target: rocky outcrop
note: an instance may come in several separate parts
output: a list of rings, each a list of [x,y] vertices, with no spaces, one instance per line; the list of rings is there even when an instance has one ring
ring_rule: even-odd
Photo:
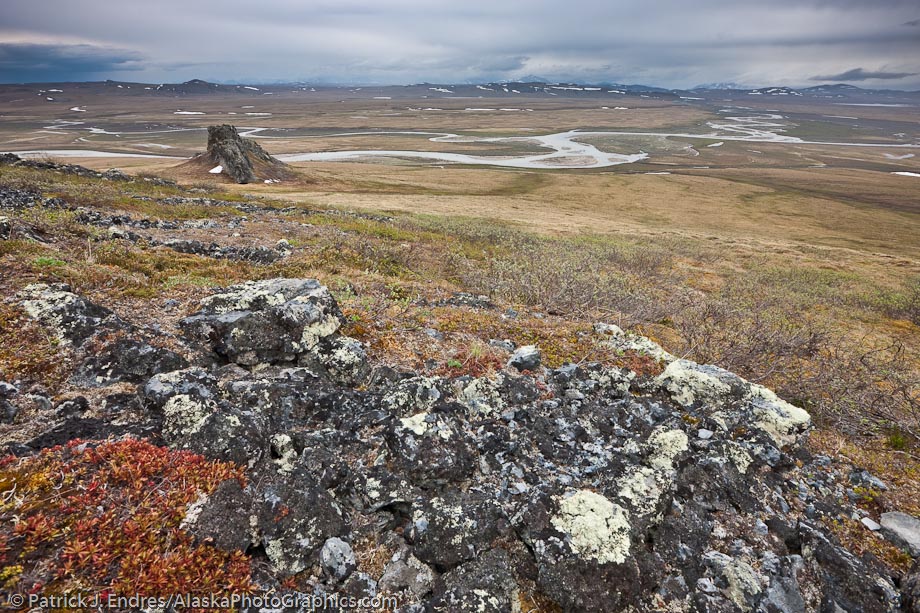
[[[107,308],[94,304],[71,292],[69,286],[62,284],[35,284],[27,287],[19,294],[22,306],[31,317],[39,321],[53,332],[59,340],[65,343],[82,343],[93,335],[105,331],[114,332],[125,328],[126,324]]]
[[[1,153],[0,158],[0,165],[5,165],[54,171],[64,174],[111,181],[140,181],[165,186],[175,186],[176,182],[158,177],[132,177],[115,168],[100,172],[92,170],[79,165],[71,164],[63,164],[45,160],[24,159],[12,153]]]
[[[187,363],[181,356],[169,349],[151,344],[154,339],[148,332],[141,332],[107,308],[95,304],[72,292],[70,286],[63,284],[33,284],[23,289],[18,296],[25,311],[51,331],[62,345],[73,350],[81,359],[71,378],[72,383],[85,387],[99,387],[121,382],[140,383],[156,373],[184,367]]]
[[[898,512],[889,512],[881,514],[881,530],[894,542],[905,548],[915,557],[920,557],[920,519],[904,513]]]
[[[272,248],[263,246],[243,247],[222,246],[216,243],[206,244],[196,240],[178,239],[171,239],[160,243],[148,239],[148,244],[160,244],[177,252],[212,257],[218,259],[226,259],[250,262],[256,264],[269,264],[281,259],[290,253],[290,246],[283,243]],[[134,237],[124,236],[129,240]]]
[[[363,347],[340,338],[337,333],[343,322],[343,317],[327,288],[312,280],[275,279],[266,281],[249,282],[229,288],[226,292],[215,294],[203,300],[201,312],[182,320],[180,324],[188,339],[208,349],[221,359],[244,366],[298,362],[326,366],[336,374],[348,378],[362,371],[366,362]]]
[[[279,180],[289,176],[290,172],[284,164],[271,156],[254,140],[241,137],[234,126],[225,124],[208,127],[208,135],[207,152],[195,157],[189,163],[198,166],[208,166],[208,172],[214,175],[224,174],[237,183],[245,184],[263,180]]]
[[[512,611],[520,608],[523,586],[531,586],[567,611],[895,611],[914,600],[875,558],[850,554],[833,536],[833,522],[861,516],[846,500],[853,470],[809,455],[800,445],[810,426],[810,415],[762,387],[724,370],[673,357],[652,342],[608,325],[596,327],[596,342],[647,356],[660,365],[660,374],[650,375],[597,363],[545,368],[535,347],[521,347],[504,370],[491,377],[432,377],[370,365],[362,343],[341,334],[342,315],[331,293],[316,280],[271,278],[218,290],[180,323],[187,352],[182,365],[134,357],[144,365],[130,375],[162,368],[139,383],[135,401],[148,428],[167,445],[247,467],[247,482],[229,481],[188,507],[182,527],[204,543],[261,557],[264,570],[256,579],[265,590],[283,590],[282,581],[295,575],[309,582],[312,593],[398,594],[405,611]],[[139,334],[111,313],[62,287],[36,286],[21,294],[27,311],[70,343],[88,343],[98,329],[113,329],[132,339]],[[909,533],[883,518],[884,525],[910,545]],[[387,552],[381,565],[364,565],[376,548]],[[9,385],[0,389],[7,405],[18,397]]]

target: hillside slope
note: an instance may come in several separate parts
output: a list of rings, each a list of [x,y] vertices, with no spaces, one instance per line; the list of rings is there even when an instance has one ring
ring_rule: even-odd
[[[916,509],[902,494],[912,486],[887,483],[847,458],[810,451],[811,415],[762,386],[723,369],[671,355],[657,343],[576,308],[578,300],[558,287],[542,297],[546,310],[465,291],[458,274],[421,279],[421,263],[443,271],[427,245],[446,245],[460,233],[412,226],[385,215],[316,209],[176,185],[168,181],[8,159],[0,183],[0,293],[0,440],[10,454],[0,463],[0,534],[4,589],[11,593],[102,590],[160,595],[183,591],[382,597],[371,608],[406,611],[621,610],[893,611],[918,605]],[[478,243],[461,243],[451,257],[480,258],[477,248],[500,241],[492,226]],[[511,274],[491,259],[490,279],[497,284]],[[648,261],[617,255],[647,276]]]

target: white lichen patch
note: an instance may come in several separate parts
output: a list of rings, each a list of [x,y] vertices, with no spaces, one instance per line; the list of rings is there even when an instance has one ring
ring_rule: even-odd
[[[319,322],[304,327],[299,344],[302,350],[312,350],[319,342],[319,341],[336,333],[341,325],[340,319],[332,314],[325,315]]]
[[[209,499],[209,496],[202,492],[200,492],[197,499],[187,506],[184,518],[180,524],[180,528],[184,530],[189,530],[196,524],[201,513]]]
[[[172,397],[167,400],[163,407],[164,417],[163,433],[174,437],[189,436],[199,431],[202,425],[212,412],[213,407],[211,403],[185,394],[181,394]]]
[[[250,541],[254,546],[258,546],[262,544],[263,537],[261,529],[259,527],[259,517],[255,514],[249,514],[249,533]]]
[[[795,442],[797,435],[809,427],[812,421],[808,412],[781,399],[772,391],[760,385],[752,384],[747,400],[753,403],[754,426],[762,430],[770,436],[777,445],[781,447]]]
[[[201,306],[214,312],[220,314],[253,309],[255,307],[262,308],[280,305],[287,301],[286,295],[279,291],[267,291],[265,282],[255,281],[251,281],[228,288],[228,291],[203,298],[200,302]]]
[[[272,436],[271,443],[273,450],[278,457],[274,462],[278,468],[279,472],[288,473],[292,471],[299,456],[293,446],[293,440],[288,434],[280,433]]]
[[[709,419],[718,426],[719,429],[723,431],[729,431],[729,426],[728,417],[725,412],[720,411],[716,411],[709,415]]]
[[[739,444],[733,441],[727,441],[725,444],[725,453],[728,458],[735,466],[741,474],[745,474],[753,460],[750,454]]]
[[[659,474],[654,470],[647,467],[633,467],[617,481],[619,497],[629,501],[634,509],[641,514],[650,513],[655,510],[662,493],[662,489],[659,483]]]
[[[428,430],[429,426],[426,420],[428,413],[422,412],[400,420],[401,426],[405,429],[409,430],[418,436],[424,435]]]
[[[314,524],[310,523],[298,522],[297,526],[286,529],[281,537],[268,540],[265,544],[265,551],[274,569],[281,574],[292,575],[299,573],[307,568],[310,564],[311,553],[317,548],[320,536]]]
[[[362,344],[357,340],[341,336],[330,354],[323,356],[324,364],[340,369],[347,370],[361,364],[365,358],[364,350]]]
[[[286,562],[284,543],[282,539],[274,539],[268,541],[265,546],[265,552],[273,566],[279,571],[294,574],[302,569],[291,565]]]
[[[431,504],[433,508],[438,514],[441,519],[446,519],[445,525],[450,528],[468,529],[476,527],[476,522],[467,516],[462,506],[449,504],[442,498],[436,497],[431,500]]]
[[[724,593],[731,601],[743,611],[749,611],[753,609],[751,601],[762,592],[763,588],[757,573],[750,565],[739,560],[733,560],[724,567],[722,573],[727,583]]]
[[[648,461],[652,468],[664,472],[668,472],[674,469],[674,462],[678,456],[689,449],[689,441],[687,435],[682,430],[657,430],[650,435],[646,443],[650,453]]]
[[[474,589],[473,592],[475,598],[473,604],[476,608],[476,612],[496,611],[501,609],[501,603],[498,598],[488,592],[488,591],[480,589]]]
[[[373,500],[377,500],[381,495],[381,483],[378,479],[371,477],[367,477],[365,484],[365,491],[368,497]]]
[[[623,563],[627,558],[631,544],[629,534],[630,526],[627,513],[623,508],[591,490],[580,490],[571,495],[560,499],[558,512],[551,520],[552,525],[561,532],[567,535],[569,545],[574,552],[583,558],[595,560],[599,563]]]
[[[684,406],[689,406],[699,402],[718,402],[728,396],[731,391],[731,387],[712,375],[700,369],[697,363],[687,360],[680,359],[671,362],[661,374],[655,379],[654,383],[666,391],[674,401]]]
[[[474,380],[461,390],[458,396],[458,401],[469,409],[473,416],[487,417],[502,412],[507,405],[498,392],[496,382],[486,377],[482,377]]]
[[[416,578],[416,582],[420,584],[429,586],[434,582],[435,578],[433,570],[426,564],[421,561],[411,553],[405,561],[406,565],[415,572]]]
[[[432,408],[441,397],[441,393],[437,387],[440,379],[436,377],[423,377],[419,376],[407,379],[401,382],[393,389],[387,392],[382,399],[384,404],[390,407],[397,412],[407,409],[426,411]]]
[[[54,330],[58,340],[65,344],[69,342],[66,336],[68,330],[61,313],[67,312],[70,306],[82,301],[80,297],[70,292],[54,288],[45,284],[33,284],[24,288],[18,295],[23,298],[22,305],[28,315]]]
[[[598,383],[601,388],[620,396],[625,396],[629,391],[631,385],[636,376],[635,372],[631,371],[622,371],[618,369],[605,369],[597,378]]]
[[[185,381],[190,370],[181,370],[156,374],[148,380],[144,388],[144,393],[149,396],[156,397],[166,397],[172,394],[180,387],[182,383],[187,382],[190,389],[194,389],[197,395],[207,398],[212,395],[211,391],[207,388],[205,383],[200,381]]]
[[[658,344],[645,337],[624,332],[623,330],[616,326],[608,324],[604,328],[604,332],[610,334],[612,338],[608,343],[610,347],[618,351],[629,351],[648,356],[658,361],[669,363],[677,359],[675,356],[666,351]]]

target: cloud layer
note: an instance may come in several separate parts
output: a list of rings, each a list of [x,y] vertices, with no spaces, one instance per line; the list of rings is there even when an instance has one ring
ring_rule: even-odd
[[[890,72],[881,70],[877,71],[868,71],[861,68],[855,68],[838,74],[812,77],[811,80],[818,81],[856,81],[879,80],[898,80],[917,75],[917,73],[903,72]]]
[[[0,27],[0,81],[48,80],[51,75],[69,74],[74,80],[106,77],[153,81],[176,81],[195,77],[227,81],[308,80],[359,83],[455,82],[511,79],[533,74],[553,80],[635,82],[683,88],[710,81],[802,85],[816,74],[840,76],[869,85],[920,88],[920,38],[914,25],[920,16],[915,0],[774,0],[769,3],[751,0],[659,0],[651,4],[617,0],[501,0],[311,0],[261,0],[159,0],[155,3],[138,0],[42,0],[3,0],[3,21]]]
[[[124,71],[143,71],[142,56],[138,52],[86,44],[57,44],[4,42],[0,41],[0,74],[5,82],[36,81],[40,82],[63,81],[103,78]]]

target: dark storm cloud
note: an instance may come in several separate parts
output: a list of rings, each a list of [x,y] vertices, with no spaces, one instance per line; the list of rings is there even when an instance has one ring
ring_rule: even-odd
[[[916,75],[918,73],[875,71],[868,71],[861,68],[855,68],[835,75],[815,76],[809,79],[815,81],[863,81],[876,79],[881,80],[894,80]]]
[[[887,73],[920,73],[920,42],[913,29],[901,25],[917,18],[916,0],[733,0],[658,0],[654,3],[623,0],[401,0],[195,0],[119,0],[1,0],[3,5],[0,39],[91,42],[96,45],[132,49],[151,59],[136,77],[154,81],[194,78],[260,81],[313,79],[358,83],[457,82],[508,79],[534,74],[552,80],[641,82],[684,87],[703,82],[730,80],[755,84],[805,84],[812,75],[845,73],[854,66],[884,66]],[[893,86],[920,86],[920,80],[907,76],[902,80],[885,80]]]
[[[920,19],[916,19],[911,21],[906,22],[902,25],[912,27],[920,27]]]
[[[141,55],[135,52],[108,48],[85,44],[61,44],[9,43],[0,41],[0,73],[3,82],[44,81],[81,81],[128,70],[140,70]]]

